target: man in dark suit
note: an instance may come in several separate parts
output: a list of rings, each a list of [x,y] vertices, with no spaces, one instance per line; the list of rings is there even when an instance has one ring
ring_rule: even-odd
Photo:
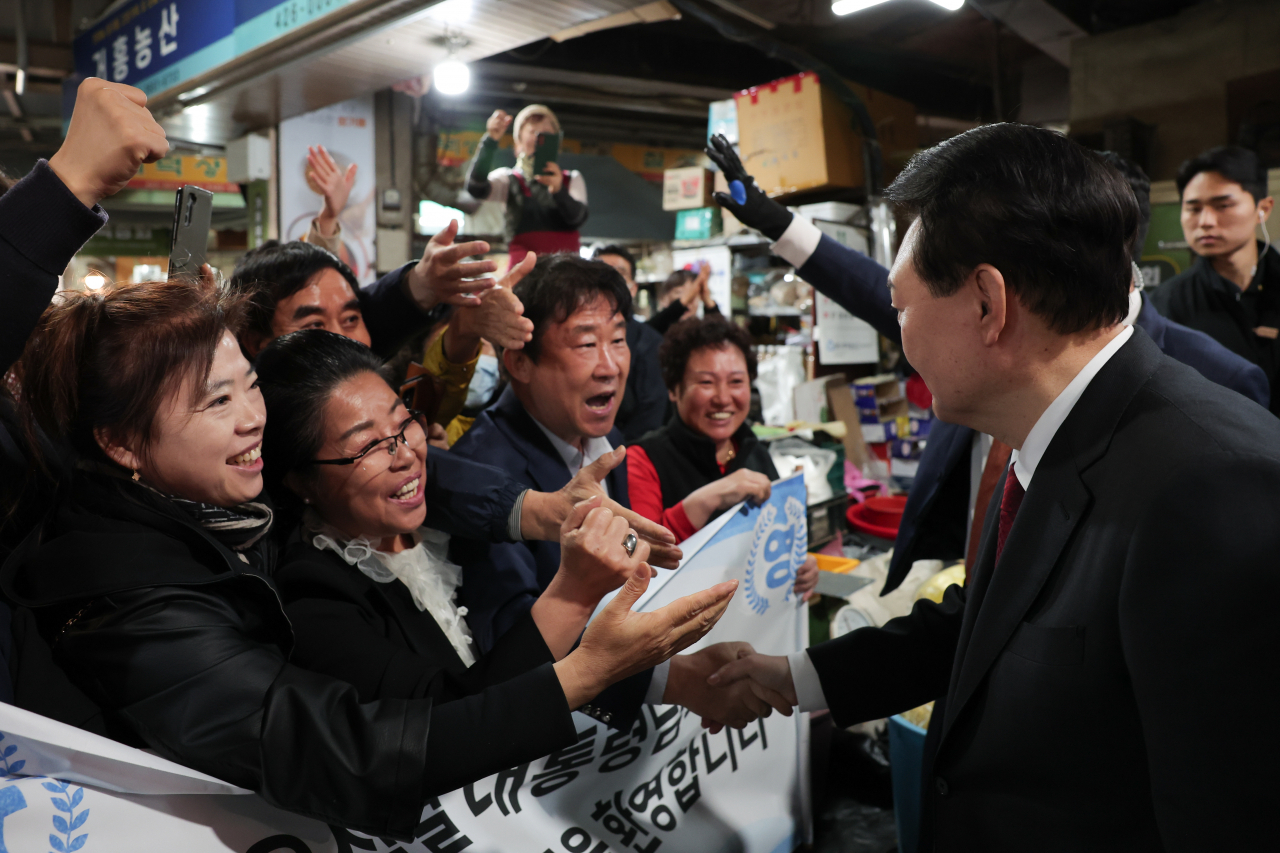
[[[965,559],[970,565],[976,556],[977,536],[995,479],[1008,457],[1008,448],[997,448],[994,458],[989,451],[993,440],[963,425],[937,421],[931,430],[901,521],[883,593],[897,589],[917,559]],[[901,332],[888,295],[888,270],[868,257],[838,243],[758,190],[724,137],[714,140],[708,152],[730,179],[742,181],[747,197],[741,205],[723,192],[716,199],[742,221],[775,240],[774,252],[794,265],[802,278],[895,343],[901,344]],[[1271,394],[1263,370],[1202,333],[1161,317],[1145,294],[1135,289],[1130,292],[1128,321],[1143,329],[1164,353],[1192,367],[1210,379],[1267,406]],[[1142,170],[1109,151],[1102,157],[1127,178],[1140,209],[1140,224],[1130,249],[1137,258],[1146,237],[1150,214],[1150,181]]]
[[[626,334],[630,358],[630,366],[623,396],[615,421],[627,441],[633,441],[664,425],[668,402],[666,386],[662,379],[658,351],[664,337],[636,316],[628,316]],[[623,246],[608,244],[593,251],[593,259],[601,261],[616,269],[624,280],[633,299],[639,288],[635,280],[635,259]]]
[[[829,707],[838,725],[883,717],[937,698],[926,745],[923,850],[1162,850],[1261,849],[1275,842],[1271,818],[1280,735],[1264,727],[1228,726],[1199,737],[1204,720],[1245,708],[1270,708],[1280,702],[1280,678],[1270,652],[1280,640],[1273,604],[1279,594],[1280,426],[1267,411],[1163,354],[1143,331],[1123,325],[1131,274],[1127,245],[1138,227],[1137,205],[1122,179],[1082,147],[1048,130],[1002,123],[972,130],[915,157],[887,192],[913,219],[889,279],[906,355],[932,389],[938,416],[1000,438],[1014,450],[984,523],[973,579],[878,629],[862,629],[789,657],[751,656],[729,664],[710,680],[723,686],[746,676],[796,697],[802,709]]]
[[[534,327],[531,340],[520,350],[505,350],[501,357],[510,385],[452,449],[453,454],[501,468],[532,490],[556,492],[583,468],[607,456],[615,466],[603,480],[609,497],[629,509],[622,437],[614,422],[630,365],[625,323],[631,312],[630,294],[621,276],[608,265],[566,253],[543,257],[514,289]],[[456,540],[458,562],[469,565],[459,600],[468,609],[467,620],[480,650],[486,651],[526,613],[550,582],[560,565],[560,546],[556,540],[491,544]],[[769,705],[744,684],[733,696],[709,689],[704,679],[737,653],[740,644],[720,643],[691,655],[680,655],[665,664],[615,685],[582,710],[610,725],[627,727],[643,702],[681,704],[708,718],[740,725],[768,711]]]

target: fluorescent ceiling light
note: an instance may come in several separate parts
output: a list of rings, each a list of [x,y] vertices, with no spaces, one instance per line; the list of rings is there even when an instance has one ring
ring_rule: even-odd
[[[460,95],[468,90],[470,83],[470,72],[468,66],[460,61],[451,59],[443,62],[436,66],[433,72],[433,85],[441,94],[450,95]]]
[[[851,14],[879,4],[885,2],[885,0],[836,0],[831,7],[834,14],[841,16]]]
[[[887,0],[836,0],[832,5],[833,13],[840,16],[851,14],[881,4]],[[956,11],[964,5],[964,0],[930,0],[935,4],[949,11]]]

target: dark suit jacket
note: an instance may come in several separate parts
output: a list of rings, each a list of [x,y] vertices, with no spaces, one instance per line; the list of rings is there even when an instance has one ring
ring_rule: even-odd
[[[558,542],[533,541],[494,544],[454,539],[452,552],[455,562],[467,568],[457,601],[469,609],[467,619],[480,650],[486,652],[525,615],[559,569],[561,548]],[[561,456],[524,408],[510,385],[493,405],[481,413],[470,430],[451,449],[454,454],[499,467],[531,489],[554,493],[569,482],[571,475]],[[653,674],[651,669],[611,686],[591,705],[580,710],[616,727],[627,728],[638,712]],[[612,470],[605,480],[612,498],[624,506],[629,506],[625,463]],[[607,437],[616,448],[623,440],[616,427]]]
[[[925,824],[921,850],[1063,850],[1121,851],[1263,849],[1273,843],[1274,768],[1280,760],[1280,732],[1269,726],[1223,725],[1203,737],[1203,722],[1246,708],[1270,708],[1280,702],[1280,674],[1271,658],[1280,638],[1274,603],[1280,595],[1280,524],[1280,425],[1268,412],[1161,353],[1144,333],[1138,331],[1098,373],[1050,443],[1018,513],[1000,561],[994,562],[998,504],[988,512],[975,573],[968,588],[952,587],[941,605],[922,600],[908,616],[816,646],[809,650],[837,725],[886,716],[938,697],[924,758]]]
[[[955,559],[964,558],[970,486],[970,455],[973,430],[936,420],[932,428],[900,524],[894,552],[883,593],[897,589],[917,559]],[[897,344],[902,341],[887,285],[888,271],[873,260],[823,235],[817,249],[798,271],[803,279]],[[1197,369],[1201,374],[1266,406],[1269,399],[1269,386],[1262,370],[1203,334],[1171,322],[1152,310],[1151,301],[1144,298],[1144,306],[1136,321],[1166,354]]]
[[[627,342],[630,352],[630,367],[623,397],[614,423],[627,442],[632,442],[664,424],[668,401],[667,390],[662,378],[657,351],[664,337],[646,324],[630,317],[627,321]]]

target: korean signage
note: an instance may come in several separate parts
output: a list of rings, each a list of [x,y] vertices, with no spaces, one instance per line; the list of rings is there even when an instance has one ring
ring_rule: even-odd
[[[150,95],[176,86],[348,4],[352,0],[136,0],[125,5],[74,40],[75,70],[83,77],[93,76],[135,86]]]
[[[142,165],[137,174],[126,186],[130,189],[176,189],[188,184],[198,186],[213,192],[239,192],[239,186],[227,180],[226,158],[222,157],[182,156],[164,157],[154,163]]]

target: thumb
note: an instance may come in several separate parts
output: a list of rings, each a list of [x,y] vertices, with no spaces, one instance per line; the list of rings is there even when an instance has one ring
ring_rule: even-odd
[[[740,205],[726,193],[719,191],[713,193],[714,200],[723,208],[727,209],[736,215],[738,211],[743,210],[743,205]]]
[[[714,686],[727,686],[742,680],[749,678],[755,662],[749,657],[743,657],[727,663],[707,678],[707,683]]]
[[[533,268],[537,261],[537,255],[533,252],[528,252],[519,264],[509,270],[503,281],[503,286],[508,289],[512,288],[524,278]]]
[[[602,504],[603,498],[597,494],[574,505],[562,524],[561,529],[562,535],[568,533],[581,527],[589,513]]]
[[[606,606],[606,610],[613,609],[615,613],[619,610],[629,611],[648,588],[651,569],[647,563],[641,563],[628,579],[610,603]]]
[[[587,468],[588,474],[593,480],[601,481],[626,458],[626,446],[620,446],[609,453],[605,454],[594,461]]]
[[[451,219],[449,225],[445,228],[438,232],[431,238],[430,243],[440,246],[448,246],[452,244],[459,228],[457,219]]]
[[[352,184],[354,182],[357,170],[357,163],[353,163],[348,166],[346,177],[347,184]]]

